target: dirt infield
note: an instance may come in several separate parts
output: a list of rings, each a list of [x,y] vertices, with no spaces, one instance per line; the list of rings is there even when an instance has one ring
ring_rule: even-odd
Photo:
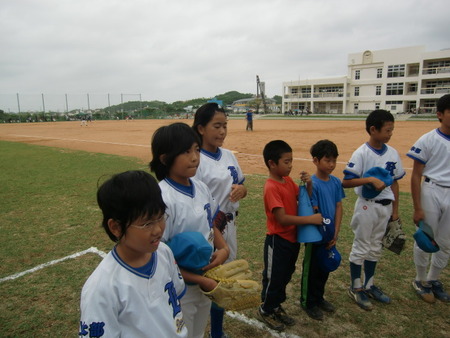
[[[334,174],[342,179],[342,171],[346,163],[355,149],[368,139],[364,121],[299,120],[274,120],[258,119],[254,121],[254,132],[245,132],[246,121],[230,119],[228,125],[228,134],[224,147],[235,151],[239,162],[245,174],[261,174],[266,175],[267,171],[262,158],[262,149],[268,141],[276,139],[283,139],[293,147],[295,162],[291,176],[297,179],[299,171],[304,170],[312,173],[315,169],[311,161],[309,150],[310,146],[320,139],[329,139],[337,144],[339,151],[338,165]],[[128,121],[121,120],[117,121],[94,121],[87,126],[80,126],[79,122],[0,124],[0,140],[6,140],[54,147],[58,147],[135,157],[147,162],[151,159],[150,144],[152,133],[160,126],[176,122],[184,122],[191,125],[193,120],[138,120]],[[409,179],[413,162],[405,154],[418,137],[432,129],[438,127],[438,122],[406,121],[396,121],[394,134],[389,144],[397,149],[401,156],[408,176],[400,181],[400,190],[406,192],[410,192]]]

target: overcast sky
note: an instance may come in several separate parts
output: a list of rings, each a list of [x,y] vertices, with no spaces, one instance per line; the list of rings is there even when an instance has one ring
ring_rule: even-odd
[[[322,77],[342,76],[347,74],[347,57],[349,53],[410,46],[424,45],[427,51],[434,51],[450,47],[449,0],[379,0],[375,1],[355,0],[222,0],[23,0],[0,0],[0,109],[17,111],[16,93],[19,93],[22,109],[42,109],[41,94],[44,94],[46,109],[54,104],[65,110],[64,94],[68,94],[69,100],[86,100],[89,93],[91,107],[106,106],[109,92],[111,105],[120,103],[122,93],[124,101],[139,100],[140,93],[142,100],[159,100],[168,102],[203,97],[207,98],[233,90],[245,93],[256,93],[256,74],[266,83],[266,96],[282,95],[282,81]]]

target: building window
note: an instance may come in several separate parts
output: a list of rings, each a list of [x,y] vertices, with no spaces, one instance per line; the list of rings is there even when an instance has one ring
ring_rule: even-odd
[[[360,70],[355,70],[355,80],[359,80],[360,78]]]
[[[381,85],[377,85],[379,86],[376,86],[376,95],[381,95]]]
[[[359,96],[359,87],[355,87],[354,90],[354,96]]]
[[[397,77],[404,77],[405,75],[405,65],[403,64],[399,65],[394,65],[388,66],[388,70],[387,75],[388,78]]]
[[[380,69],[377,69],[377,78],[382,78],[382,68],[378,68]]]
[[[438,61],[428,62],[425,66],[424,71],[423,69],[423,74],[435,74],[441,72],[441,71],[444,72],[448,73],[448,69],[450,66],[450,61],[445,60],[443,61]]]
[[[388,83],[386,87],[386,95],[403,95],[403,83]]]
[[[380,103],[375,103],[375,110],[379,110],[380,108]]]
[[[354,110],[355,114],[357,111],[358,113],[359,105],[358,103],[354,103]]]
[[[418,84],[416,83],[410,83],[408,87],[408,92],[412,93],[416,93],[418,89]]]
[[[297,94],[298,92],[298,88],[291,88],[291,94]]]

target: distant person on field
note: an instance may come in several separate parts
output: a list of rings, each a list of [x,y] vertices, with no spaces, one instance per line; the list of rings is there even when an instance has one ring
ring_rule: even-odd
[[[246,114],[246,119],[247,123],[246,127],[246,131],[253,131],[253,112],[250,110],[248,110]]]
[[[226,262],[235,261],[237,254],[237,233],[236,220],[238,213],[239,201],[247,195],[247,190],[244,184],[245,178],[237,160],[235,156],[230,150],[222,148],[224,142],[227,135],[228,120],[225,111],[216,103],[207,103],[200,107],[196,112],[194,118],[193,129],[199,136],[202,142],[200,153],[200,163],[196,173],[195,177],[205,183],[210,189],[213,196],[220,205],[220,210],[225,213],[227,222],[224,228],[220,229],[227,244],[230,250],[230,254]],[[224,310],[213,303],[211,309],[211,338],[223,337],[223,324]]]
[[[310,216],[297,216],[299,187],[289,176],[291,171],[293,158],[292,149],[287,143],[281,140],[276,140],[268,143],[264,148],[263,153],[264,161],[269,171],[269,176],[264,186],[264,204],[267,221],[267,229],[264,247],[264,269],[262,275],[262,290],[261,297],[262,303],[258,312],[263,321],[272,329],[280,331],[286,327],[295,325],[295,320],[287,314],[281,305],[286,299],[286,288],[295,270],[295,266],[299,253],[300,245],[297,241],[297,227],[306,224],[322,224],[322,215],[318,213]],[[303,171],[300,175],[300,179],[307,184],[308,194],[312,194],[312,183],[310,175]]]
[[[166,216],[165,212],[166,208],[161,196],[161,191],[157,182],[151,175],[143,171],[128,171],[114,176],[100,186],[97,193],[97,201],[103,215],[102,226],[108,235],[116,244],[87,280],[81,292],[81,313],[79,337],[187,337],[187,332],[180,304],[180,298],[185,294],[185,285],[171,250],[161,240],[165,227]]]
[[[312,250],[310,262],[303,260],[301,299],[301,303],[302,307],[310,317],[316,320],[323,320],[323,311],[330,313],[335,312],[335,308],[331,303],[324,299],[325,287],[330,273],[320,264],[319,256],[319,250],[330,249],[336,245],[341,225],[343,213],[342,200],[345,196],[340,179],[331,174],[336,167],[336,162],[339,154],[337,147],[332,141],[326,140],[320,140],[311,147],[310,152],[314,163],[316,167],[316,171],[312,178],[312,185],[313,189],[311,199],[312,205],[314,210],[321,213],[323,217],[330,220],[333,230],[325,241],[316,243],[312,243]],[[307,276],[307,283],[303,283],[303,274],[307,265],[309,272]]]
[[[434,233],[434,238],[440,249],[432,254],[424,252],[414,243],[414,261],[416,269],[416,274],[413,286],[417,294],[426,302],[433,303],[436,298],[444,302],[450,302],[450,296],[444,289],[443,284],[440,280],[442,271],[448,264],[450,253],[450,133],[450,93],[441,97],[437,102],[437,117],[440,123],[439,127],[425,134],[419,138],[406,155],[414,160],[411,181],[411,189],[414,208],[413,220],[416,225],[421,219],[430,225]]]
[[[368,297],[372,298],[382,303],[389,304],[392,300],[379,287],[375,285],[374,278],[377,264],[382,254],[382,239],[385,233],[388,220],[398,220],[399,190],[398,180],[402,178],[405,174],[399,154],[395,149],[387,144],[392,136],[394,128],[394,118],[392,114],[384,110],[375,110],[370,113],[366,119],[366,131],[369,135],[369,140],[354,151],[344,171],[343,188],[354,188],[358,197],[355,204],[353,217],[350,224],[354,234],[353,244],[349,258],[350,266],[351,285],[347,292],[350,297],[357,305],[366,310],[372,310],[372,304]],[[377,166],[394,183],[388,187],[382,177],[370,176],[365,177],[365,172]],[[364,266],[364,284],[361,278],[361,274]],[[371,194],[366,193],[365,189],[376,192]],[[370,198],[373,194],[377,197]]]

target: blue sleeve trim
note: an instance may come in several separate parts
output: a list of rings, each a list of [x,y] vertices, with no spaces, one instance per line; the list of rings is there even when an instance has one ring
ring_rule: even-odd
[[[356,178],[360,178],[359,176],[349,171],[345,170],[344,171],[344,175],[345,173],[344,180],[354,179]]]
[[[177,296],[178,300],[180,300],[185,294],[187,290],[187,286],[185,285],[184,289],[181,293],[181,294]]]
[[[406,174],[406,172],[405,172],[399,177],[393,179],[396,181],[402,179]]]
[[[426,162],[410,154],[406,154],[407,157],[411,157],[410,158],[419,162],[422,164],[426,164]]]

